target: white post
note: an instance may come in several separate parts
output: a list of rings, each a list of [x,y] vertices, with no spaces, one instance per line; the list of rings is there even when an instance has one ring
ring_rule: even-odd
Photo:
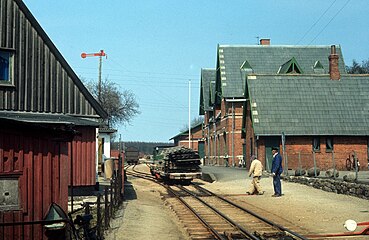
[[[189,132],[189,148],[191,148],[191,115],[190,117],[191,113],[190,115],[191,105],[191,80],[189,80],[189,114],[188,118]]]
[[[235,161],[234,146],[234,139],[235,123],[235,112],[234,103],[232,100],[232,144],[231,142],[232,146],[232,167],[235,167]]]

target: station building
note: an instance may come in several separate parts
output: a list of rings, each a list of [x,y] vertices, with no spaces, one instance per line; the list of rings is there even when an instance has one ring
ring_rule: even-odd
[[[284,158],[285,169],[309,168],[315,166],[323,170],[331,168],[346,170],[348,157],[353,154],[361,163],[362,168],[367,165],[369,128],[368,113],[369,100],[368,75],[357,75],[347,74],[340,45],[314,46],[306,46],[270,45],[270,40],[261,39],[260,45],[218,45],[217,50],[217,64],[215,69],[202,69],[201,74],[200,107],[200,115],[204,115],[204,135],[206,163],[213,165],[224,165],[228,163],[236,167],[241,159],[248,168],[250,156],[256,154],[268,171],[271,166],[271,147],[278,146]]]

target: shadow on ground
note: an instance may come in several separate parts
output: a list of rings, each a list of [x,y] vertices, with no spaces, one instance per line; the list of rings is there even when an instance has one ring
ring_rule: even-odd
[[[135,190],[131,182],[129,181],[125,181],[124,188],[124,201],[134,200],[137,199],[137,195]]]

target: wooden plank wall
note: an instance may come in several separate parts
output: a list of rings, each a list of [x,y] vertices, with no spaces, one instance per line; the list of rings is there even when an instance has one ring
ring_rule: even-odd
[[[12,52],[14,53],[14,83],[10,86],[3,85],[0,89],[0,109],[7,110],[72,114],[97,117],[97,113],[85,96],[91,96],[57,49],[29,11],[21,0],[0,0],[0,49]]]
[[[73,186],[92,186],[96,184],[96,129],[89,127],[76,127],[76,129],[79,133],[75,136],[73,140],[72,145],[69,145],[69,152],[73,151]]]
[[[68,197],[68,181],[69,177],[68,164],[68,143],[54,141],[50,138],[42,138],[30,135],[13,134],[5,133],[0,130],[0,178],[8,178],[10,177],[18,179],[19,189],[19,210],[0,210],[0,222],[4,222],[33,221],[42,220],[46,214],[51,203],[56,202],[67,212]],[[0,228],[0,239],[46,239],[43,235],[43,229],[41,225],[29,225],[22,227],[10,227]]]

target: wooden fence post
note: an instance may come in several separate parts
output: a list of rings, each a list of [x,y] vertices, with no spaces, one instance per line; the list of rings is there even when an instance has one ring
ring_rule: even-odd
[[[102,237],[101,232],[101,225],[102,221],[101,216],[101,195],[102,194],[98,193],[97,198],[97,235],[100,239]]]
[[[105,229],[108,229],[109,223],[109,212],[108,197],[108,191],[109,187],[107,186],[105,186],[105,192],[104,190],[105,198],[105,208],[104,225]]]
[[[111,180],[110,183],[110,215],[108,216],[112,217],[113,215],[113,180]]]
[[[85,210],[85,214],[90,214],[90,206],[88,202],[85,202],[86,205]]]

